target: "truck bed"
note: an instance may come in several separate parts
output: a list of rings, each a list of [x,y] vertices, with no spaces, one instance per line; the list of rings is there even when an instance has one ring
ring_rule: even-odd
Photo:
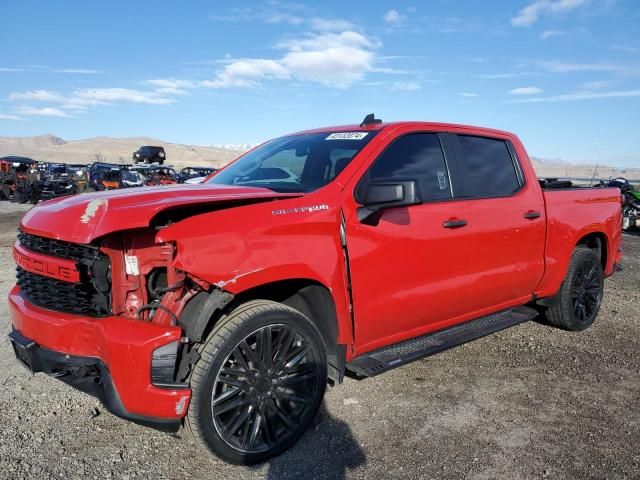
[[[610,275],[613,271],[618,255],[622,229],[620,212],[621,206],[621,197],[619,189],[604,187],[585,187],[572,186],[562,187],[543,188],[547,226],[545,246],[545,275],[538,291],[540,297],[552,295],[557,292],[565,276],[569,259],[576,244],[586,238],[600,238],[605,256],[605,274]],[[590,232],[607,232],[606,236]]]

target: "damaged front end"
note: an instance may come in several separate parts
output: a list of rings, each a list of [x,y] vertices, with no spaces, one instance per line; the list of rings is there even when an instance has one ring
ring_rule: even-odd
[[[175,267],[174,260],[176,252],[174,243],[156,243],[155,230],[148,228],[115,233],[91,244],[76,244],[20,231],[13,254],[17,265],[17,283],[9,297],[13,328],[10,338],[18,359],[33,372],[44,372],[97,397],[116,415],[164,430],[175,430],[186,413],[191,395],[187,380],[198,357],[195,342],[200,341],[211,314],[218,308],[223,308],[233,296]]]
[[[156,243],[155,232],[149,228],[110,236],[102,243],[101,250],[109,257],[112,268],[110,276],[113,314],[150,322],[160,326],[179,326],[183,334],[180,340],[166,345],[154,351],[152,358],[151,373],[152,384],[162,388],[185,388],[192,368],[198,358],[196,344],[202,342],[205,330],[211,318],[217,311],[221,310],[233,299],[233,295],[183,271],[175,266],[176,247],[173,242]]]

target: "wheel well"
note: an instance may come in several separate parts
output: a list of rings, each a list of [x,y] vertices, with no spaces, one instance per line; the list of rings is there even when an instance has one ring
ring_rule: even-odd
[[[286,305],[299,311],[313,321],[320,332],[325,343],[329,369],[329,380],[335,383],[342,382],[346,360],[346,345],[337,344],[338,332],[338,322],[335,304],[329,289],[323,285],[309,279],[293,279],[270,283],[252,288],[237,295],[226,309],[227,312],[246,302],[259,299],[275,301]]]
[[[603,270],[606,269],[607,261],[607,241],[606,237],[603,233],[597,232],[586,235],[581,238],[577,244],[577,247],[585,247],[594,250],[601,260]]]

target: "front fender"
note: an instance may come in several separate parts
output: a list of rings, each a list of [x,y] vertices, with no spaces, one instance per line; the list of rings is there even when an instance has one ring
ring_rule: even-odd
[[[330,291],[334,301],[339,324],[339,339],[342,343],[351,338],[351,320],[347,290],[345,262],[339,235],[340,209],[332,199],[338,198],[319,191],[302,197],[242,206],[202,214],[187,218],[161,230],[155,237],[158,242],[173,242],[177,246],[174,267],[235,295],[259,286],[287,280],[309,280],[324,286]]]

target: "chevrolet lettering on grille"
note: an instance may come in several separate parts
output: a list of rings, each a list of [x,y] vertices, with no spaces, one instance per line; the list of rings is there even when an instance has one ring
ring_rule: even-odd
[[[13,251],[14,260],[19,267],[29,272],[67,282],[76,283],[80,281],[80,272],[77,270],[75,261],[45,256],[29,251],[16,242]]]

